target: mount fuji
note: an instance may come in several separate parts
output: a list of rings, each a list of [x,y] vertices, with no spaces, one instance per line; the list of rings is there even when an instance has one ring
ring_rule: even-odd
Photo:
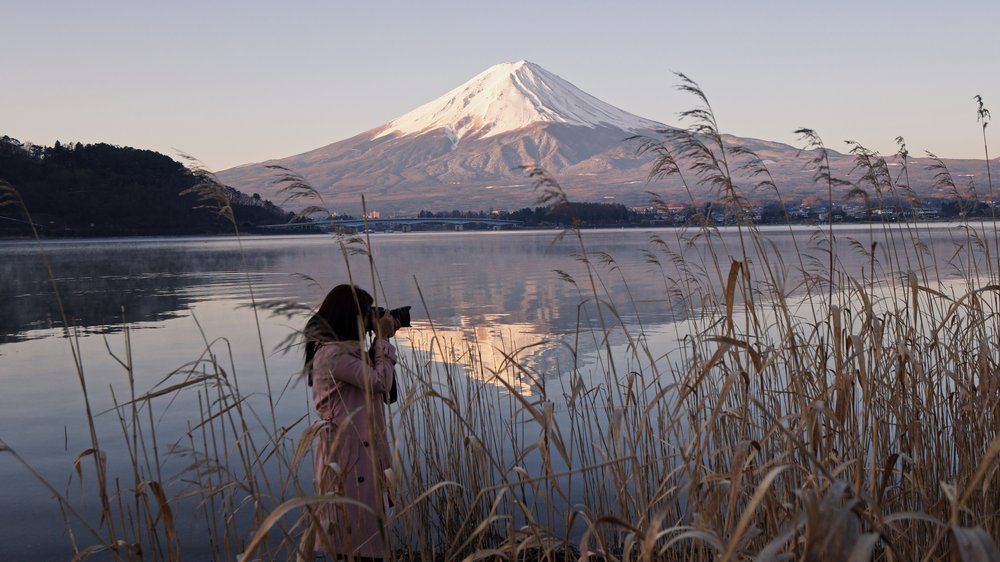
[[[560,77],[529,61],[497,64],[444,95],[374,129],[302,154],[229,169],[217,174],[222,183],[279,199],[274,172],[264,166],[274,164],[284,166],[303,176],[335,211],[358,211],[364,193],[370,208],[393,211],[510,208],[532,205],[537,195],[519,167],[525,165],[541,165],[566,183],[565,187],[581,200],[610,200],[626,202],[643,193],[648,159],[636,156],[634,146],[622,141],[627,137],[664,128],[663,124],[628,113],[590,95]],[[626,195],[621,188],[633,186]],[[648,194],[639,198],[648,202]]]
[[[309,152],[256,164],[248,164],[217,173],[221,182],[246,192],[256,192],[280,202],[275,172],[265,166],[278,164],[303,176],[320,193],[332,211],[356,213],[364,193],[369,209],[414,215],[418,210],[514,209],[533,205],[538,195],[519,167],[542,166],[559,181],[571,200],[641,204],[650,202],[649,191],[686,200],[678,181],[649,184],[650,157],[637,155],[637,145],[624,140],[635,135],[652,135],[669,126],[628,113],[598,99],[538,65],[524,60],[495,65],[444,95],[378,127]],[[776,142],[724,136],[725,141],[754,150],[768,166],[784,196],[808,196],[818,191],[796,148]],[[831,151],[831,171],[845,178],[852,172],[853,158]],[[911,179],[914,189],[926,192],[932,182],[921,163],[911,167]],[[957,176],[982,171],[983,161],[948,160]],[[704,200],[712,199],[706,189]]]

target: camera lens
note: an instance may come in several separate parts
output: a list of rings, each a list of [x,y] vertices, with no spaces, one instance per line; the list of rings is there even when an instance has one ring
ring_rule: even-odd
[[[389,310],[390,314],[399,321],[401,327],[411,327],[411,321],[410,312],[411,306],[405,306],[400,308]]]

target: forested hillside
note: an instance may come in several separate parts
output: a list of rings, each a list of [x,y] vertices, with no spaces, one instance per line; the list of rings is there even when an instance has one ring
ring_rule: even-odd
[[[180,235],[187,234],[233,233],[233,224],[210,209],[203,208],[195,195],[180,195],[183,191],[199,183],[199,178],[179,162],[157,152],[104,144],[56,143],[53,147],[34,146],[3,135],[0,139],[0,179],[7,181],[19,192],[42,237],[80,236]],[[230,187],[224,191],[242,231],[253,231],[254,225],[287,222],[293,215],[255,194],[249,196]],[[0,237],[30,236],[30,229],[21,210],[11,205],[0,207]]]

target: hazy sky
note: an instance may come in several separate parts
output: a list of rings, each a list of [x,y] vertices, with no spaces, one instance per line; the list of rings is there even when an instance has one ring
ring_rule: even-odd
[[[381,124],[443,94],[496,63],[527,58],[610,104],[641,116],[677,126],[677,113],[693,106],[694,99],[675,91],[677,70],[697,81],[708,94],[724,132],[800,145],[792,131],[802,126],[816,129],[831,148],[841,149],[849,138],[886,153],[895,152],[894,137],[902,135],[913,153],[929,150],[943,157],[983,157],[982,137],[973,96],[980,93],[1000,120],[1000,1],[830,1],[546,2],[540,1],[267,2],[183,1],[159,2],[62,0],[0,3],[4,47],[0,62],[0,133],[46,146],[56,141],[103,142],[195,156],[213,170],[296,154],[341,140]],[[987,129],[995,156],[1000,155],[996,124]]]

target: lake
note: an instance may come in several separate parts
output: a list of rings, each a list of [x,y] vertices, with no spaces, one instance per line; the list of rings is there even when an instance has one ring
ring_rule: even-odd
[[[431,341],[474,341],[494,355],[478,360],[499,363],[515,349],[525,371],[504,380],[475,381],[477,370],[465,369],[470,384],[490,385],[501,396],[514,389],[529,396],[548,384],[561,385],[571,364],[584,376],[600,359],[594,351],[609,345],[627,356],[627,333],[641,334],[659,354],[652,361],[667,361],[686,335],[684,322],[700,305],[699,298],[719,288],[731,257],[741,255],[736,231],[725,229],[716,236],[681,240],[681,230],[590,230],[558,239],[555,231],[455,232],[376,234],[369,237],[373,269],[361,244],[326,235],[225,238],[147,238],[0,242],[0,439],[59,491],[80,499],[73,463],[90,445],[80,379],[73,361],[77,353],[110,472],[122,472],[121,422],[112,407],[130,399],[128,372],[122,364],[132,364],[137,395],[159,387],[179,368],[198,359],[209,344],[227,369],[238,374],[242,392],[258,403],[274,402],[274,419],[260,422],[285,427],[310,412],[307,388],[299,375],[301,351],[286,342],[304,323],[304,317],[270,313],[275,302],[316,306],[330,287],[349,280],[375,293],[384,307],[412,306],[413,327],[398,334],[402,353],[428,350]],[[9,454],[0,454],[0,559],[66,560],[71,552],[58,505],[46,488]],[[923,246],[877,244],[871,256],[869,237],[885,238],[885,226],[837,226],[837,255],[842,271],[857,272],[857,279],[897,275],[884,263],[904,264],[919,275],[945,282],[960,269],[955,247],[965,241],[966,231],[953,224],[919,225]],[[794,297],[802,269],[821,271],[828,258],[813,229],[777,227],[763,230],[768,252],[785,272],[788,296]],[[157,433],[166,437],[183,435],[204,406],[194,401],[173,404],[156,414]],[[601,323],[609,341],[575,342],[572,356],[563,340]],[[205,540],[203,531],[193,521],[178,524],[187,542]],[[675,258],[681,255],[704,268],[678,272]],[[91,496],[81,509],[92,514],[96,501]],[[719,276],[711,255],[720,257]]]

